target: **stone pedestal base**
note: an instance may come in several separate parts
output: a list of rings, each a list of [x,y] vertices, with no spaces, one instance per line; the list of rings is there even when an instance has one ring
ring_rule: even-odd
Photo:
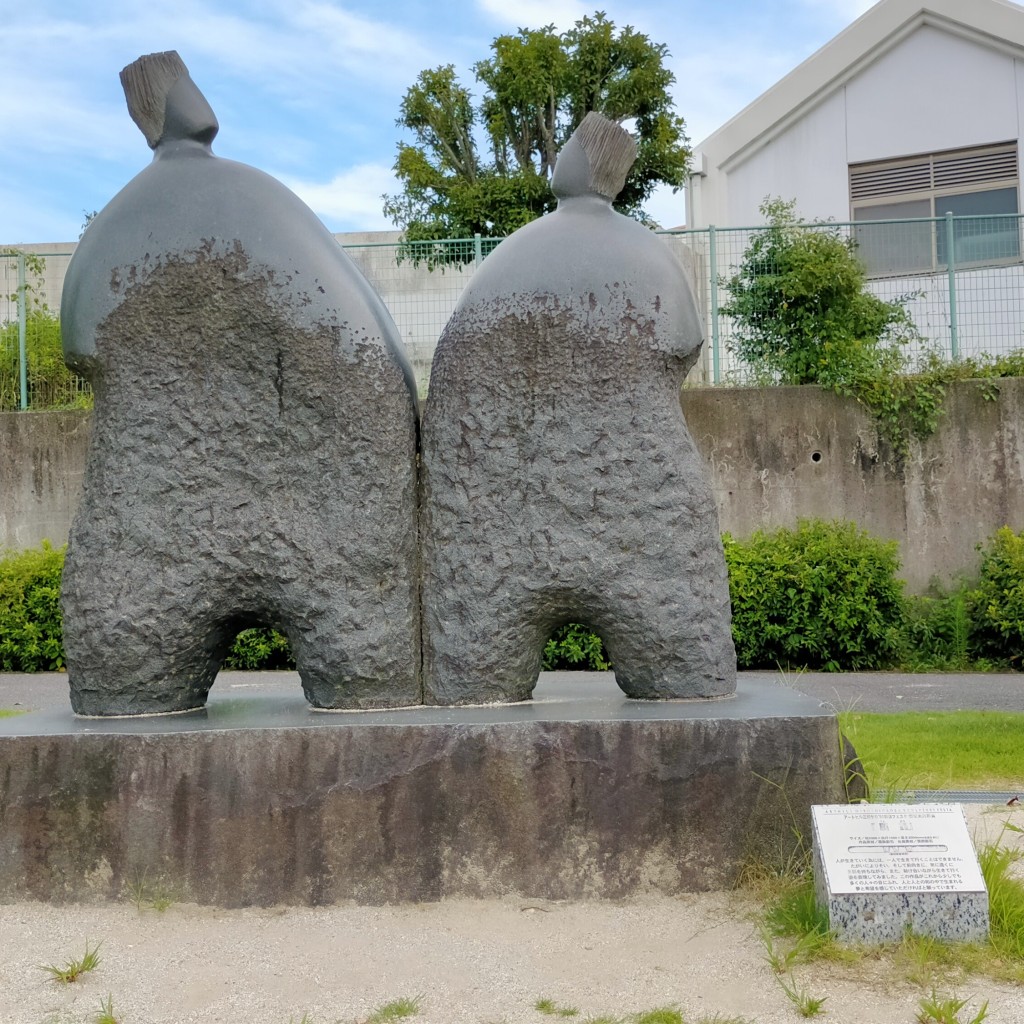
[[[285,903],[320,905],[350,899],[370,904],[451,897],[616,898],[651,892],[669,894],[729,887],[746,860],[785,858],[792,850],[795,828],[809,836],[810,805],[843,799],[842,763],[835,716],[788,688],[741,681],[736,698],[714,701],[650,702],[626,700],[610,677],[580,673],[543,678],[533,701],[516,705],[339,713],[312,712],[297,687],[269,683],[233,693],[222,674],[205,712],[159,718],[96,721],[48,710],[0,722],[0,899],[115,900],[137,878],[159,879],[182,900],[228,907]]]

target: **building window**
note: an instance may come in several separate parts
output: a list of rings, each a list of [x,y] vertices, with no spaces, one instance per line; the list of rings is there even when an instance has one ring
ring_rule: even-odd
[[[963,219],[954,222],[954,261],[957,266],[1012,262],[1020,259],[1020,230],[1018,220],[1018,159],[1016,142],[850,166],[849,171],[852,220],[856,222],[900,220],[914,218],[942,218],[948,213]],[[947,238],[944,224],[912,223],[858,224],[854,230],[860,255],[872,276],[934,271],[947,265]]]

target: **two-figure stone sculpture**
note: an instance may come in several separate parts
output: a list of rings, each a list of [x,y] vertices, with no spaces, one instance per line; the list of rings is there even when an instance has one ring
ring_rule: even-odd
[[[589,115],[560,154],[552,185],[560,208],[504,240],[473,277],[437,346],[420,447],[414,382],[396,329],[380,299],[312,212],[274,178],[211,153],[218,121],[175,53],[145,56],[121,72],[130,111],[154,150],[154,160],[91,223],[68,270],[62,309],[66,359],[95,386],[95,415],[84,494],[71,532],[63,592],[65,640],[73,708],[82,715],[140,714],[200,708],[237,630],[254,623],[278,627],[288,635],[308,702],[323,709],[522,700],[534,690],[545,640],[563,622],[584,621],[605,638],[620,687],[631,697],[722,697],[736,688],[727,585],[715,507],[679,405],[679,388],[703,341],[693,298],[677,261],[651,232],[610,207],[636,154],[629,134],[598,115]]]

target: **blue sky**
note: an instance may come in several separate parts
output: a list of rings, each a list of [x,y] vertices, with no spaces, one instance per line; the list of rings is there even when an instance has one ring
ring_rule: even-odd
[[[77,239],[86,211],[100,208],[151,159],[145,140],[127,116],[118,70],[143,53],[176,48],[217,114],[222,128],[214,147],[216,154],[256,165],[281,179],[307,202],[333,231],[384,230],[392,227],[381,214],[381,193],[397,191],[390,169],[401,132],[394,124],[402,94],[423,68],[453,63],[467,86],[475,87],[470,65],[489,54],[489,43],[497,34],[554,23],[560,30],[600,8],[619,26],[629,24],[670,48],[676,106],[696,144],[870,7],[871,0],[659,0],[592,4],[570,0],[483,0],[363,2],[359,0],[106,0],[35,0],[6,7],[0,39],[3,97],[0,103],[0,244],[71,241]],[[665,188],[647,209],[665,227],[684,221],[684,197]]]

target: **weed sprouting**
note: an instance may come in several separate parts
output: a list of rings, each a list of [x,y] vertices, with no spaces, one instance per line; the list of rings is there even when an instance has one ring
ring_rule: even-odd
[[[422,1002],[422,996],[416,996],[411,998],[405,997],[391,1001],[374,1010],[363,1024],[385,1024],[389,1022],[413,1016],[419,1012]]]
[[[777,977],[779,983],[787,997],[801,1015],[806,1018],[814,1017],[822,1013],[827,997],[819,997],[811,996],[803,987],[799,986],[791,972],[786,975]]]
[[[962,1022],[959,1013],[967,1004],[968,1000],[954,997],[943,997],[938,995],[933,988],[930,996],[922,998],[919,1002],[916,1018],[919,1024],[979,1024],[988,1017],[988,1000],[984,1002],[975,1016],[968,1022]]]
[[[59,983],[68,984],[75,982],[84,974],[94,970],[100,963],[99,949],[101,944],[97,943],[91,950],[87,940],[85,951],[81,959],[68,958],[63,965],[40,965],[42,969],[50,975],[51,979]]]
[[[680,1009],[675,1006],[665,1006],[636,1014],[631,1020],[631,1024],[684,1024],[684,1020]]]
[[[178,900],[173,888],[161,877],[150,875],[146,868],[136,872],[132,881],[125,882],[124,889],[126,895],[141,913],[148,908],[163,913]]]
[[[746,1018],[734,1016],[723,1016],[719,1014],[715,1014],[711,1016],[703,1016],[697,1019],[693,1024],[754,1024]]]
[[[109,993],[106,1000],[101,1000],[100,1009],[93,1019],[94,1024],[120,1024],[120,1019],[116,1016],[113,1006],[112,997]]]
[[[534,1004],[534,1009],[545,1015],[566,1018],[577,1016],[580,1012],[577,1008],[561,1005],[549,998],[537,998]]]
[[[993,948],[1005,961],[1017,965],[1017,979],[1024,977],[1024,969],[1020,968],[1024,960],[1024,883],[1010,874],[1011,866],[1024,856],[1024,851],[1002,845],[1007,833],[1024,835],[1024,829],[1006,820],[995,843],[987,844],[979,851],[979,863],[988,889],[991,929],[990,939]]]

